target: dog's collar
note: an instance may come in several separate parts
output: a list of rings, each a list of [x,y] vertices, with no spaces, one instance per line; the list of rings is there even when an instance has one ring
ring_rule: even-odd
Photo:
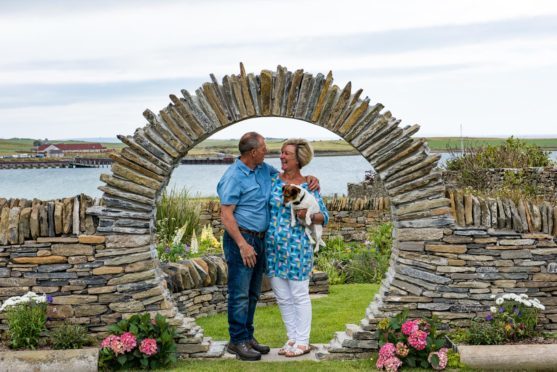
[[[297,205],[298,205],[302,202],[306,195],[305,192],[300,199],[301,200],[292,203],[292,204]]]

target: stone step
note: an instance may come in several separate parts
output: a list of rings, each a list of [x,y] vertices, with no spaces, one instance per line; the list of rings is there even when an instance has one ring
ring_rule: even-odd
[[[344,349],[356,349],[361,352],[368,350],[377,349],[377,344],[378,344],[376,340],[372,340],[366,339],[362,340],[354,339],[345,332],[336,332],[335,337],[333,341],[335,341]]]
[[[356,340],[369,340],[374,339],[374,333],[369,331],[363,330],[361,327],[354,324],[347,324],[346,327],[346,334]]]
[[[328,345],[323,345],[315,351],[315,356],[316,360],[322,361],[333,360],[339,360],[362,359],[368,359],[372,357],[372,352],[367,351],[361,352],[353,352],[353,349],[343,349],[347,351],[341,352],[340,350],[343,348],[335,348],[336,352],[331,352],[329,348],[332,346]]]
[[[209,351],[211,344],[211,338],[204,338],[201,343],[176,343],[176,352],[179,354],[187,354],[204,353]]]
[[[191,354],[190,357],[194,358],[213,359],[220,358],[224,358],[228,341],[211,341],[210,344],[209,350],[205,352]]]

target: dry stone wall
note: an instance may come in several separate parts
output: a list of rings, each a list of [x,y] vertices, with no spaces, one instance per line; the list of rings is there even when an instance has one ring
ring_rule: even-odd
[[[363,241],[367,239],[368,232],[372,227],[391,221],[389,198],[358,198],[354,199],[350,198],[341,198],[325,199],[325,203],[329,212],[330,217],[329,224],[324,228],[323,235],[325,240],[332,236],[342,236],[345,241]],[[213,229],[213,233],[217,236],[222,236],[224,229],[220,217],[220,203],[217,201],[209,201],[201,204],[200,211],[200,224],[204,225],[210,225]]]
[[[517,235],[513,232],[457,226],[451,214],[451,203],[437,165],[440,155],[431,155],[425,140],[413,138],[419,125],[400,126],[401,121],[362,94],[362,90],[353,90],[351,81],[342,87],[333,84],[333,73],[313,75],[302,70],[290,71],[279,65],[275,71],[263,70],[258,74],[248,73],[241,64],[239,74],[226,75],[220,82],[214,75],[193,94],[182,89],[182,97],[170,94],[171,103],[157,112],[146,110],[144,116],[148,123],[130,136],[118,136],[126,146],[119,154],[110,154],[114,161],[110,174],[101,175],[102,207],[89,209],[87,213],[100,219],[95,235],[105,237],[104,247],[100,244],[83,256],[106,271],[101,275],[106,283],[75,290],[83,293],[61,293],[58,305],[76,306],[79,299],[86,300],[91,308],[101,310],[101,304],[109,307],[95,331],[103,331],[108,323],[139,312],[161,313],[178,327],[178,353],[191,357],[215,355],[210,349],[212,344],[194,320],[181,314],[168,288],[154,249],[154,213],[156,204],[174,169],[188,151],[209,136],[228,126],[250,118],[271,116],[298,119],[327,129],[350,143],[372,166],[384,183],[389,199],[395,241],[388,275],[359,325],[349,325],[346,330],[337,332],[326,348],[317,352],[322,359],[369,357],[370,351],[377,348],[375,326],[378,321],[407,307],[415,314],[436,314],[451,325],[464,321],[487,308],[487,297],[502,291],[522,291],[539,298],[548,309],[543,314],[544,328],[555,328],[555,293],[557,286],[554,240],[547,236]],[[20,249],[28,249],[18,243],[1,246],[6,278],[11,278],[15,256],[6,259]],[[45,277],[36,263],[19,274],[24,279],[36,279]],[[35,282],[31,280],[26,284],[7,285],[6,296],[20,286],[32,288]],[[23,252],[38,257],[40,247],[37,251]],[[126,272],[127,265],[134,265],[134,272]],[[93,319],[99,315],[84,315]]]
[[[14,198],[8,199],[0,197],[0,245],[11,245],[20,244],[27,240],[34,240],[40,237],[51,237],[67,235],[90,234],[95,234],[98,222],[92,215],[86,214],[87,208],[100,204],[100,199],[94,199],[86,195],[82,194],[74,197],[47,201],[35,199],[31,200]]]
[[[181,313],[190,317],[198,318],[227,311],[227,287],[226,283],[219,282],[217,274],[217,279],[200,282],[194,285],[193,280],[190,285],[186,285],[187,289],[181,289],[177,286],[172,287],[173,297]],[[313,272],[310,277],[309,288],[310,294],[327,294],[329,288],[327,275],[322,272]],[[276,299],[271,289],[269,277],[264,276],[258,307],[276,304]],[[184,281],[190,280],[191,268],[179,264],[172,267],[180,267],[186,279],[182,278],[179,280]],[[225,264],[221,257],[205,257],[201,259],[210,265],[219,260]],[[206,270],[199,270],[198,266],[196,269],[199,273],[203,274]],[[172,275],[176,276],[176,271],[172,270]],[[164,263],[163,267],[168,265]]]
[[[459,226],[479,226],[491,228],[507,229],[511,229],[517,232],[527,232],[536,233],[540,232],[546,234],[557,235],[557,206],[553,203],[545,201],[539,203],[528,200],[522,199],[515,203],[512,199],[506,198],[487,198],[474,195],[468,191],[456,189],[447,189],[447,196],[451,203],[451,213]]]

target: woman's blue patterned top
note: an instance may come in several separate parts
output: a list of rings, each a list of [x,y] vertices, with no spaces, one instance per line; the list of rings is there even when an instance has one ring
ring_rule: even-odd
[[[291,221],[291,211],[289,207],[285,207],[283,203],[282,187],[285,183],[280,178],[277,174],[272,177],[272,184],[271,193],[269,201],[270,215],[270,224],[266,234],[267,276],[299,281],[308,280],[313,267],[313,246],[310,245],[304,226],[298,223],[293,227],[290,225]],[[325,205],[321,197],[317,191],[310,192],[317,198],[321,212],[324,216],[324,225],[328,222],[329,216]],[[306,182],[300,185],[300,186],[307,190],[308,186]]]

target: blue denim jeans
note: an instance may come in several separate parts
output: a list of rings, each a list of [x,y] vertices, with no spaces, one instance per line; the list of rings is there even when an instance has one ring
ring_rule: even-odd
[[[239,248],[229,234],[225,232],[223,239],[223,247],[228,267],[228,317],[230,340],[234,344],[247,341],[253,339],[254,329],[253,323],[255,310],[260,293],[262,280],[266,265],[265,246],[264,238],[258,238],[249,234],[241,233],[248,243],[253,246],[257,255],[255,268],[250,268],[244,265],[242,259]]]

